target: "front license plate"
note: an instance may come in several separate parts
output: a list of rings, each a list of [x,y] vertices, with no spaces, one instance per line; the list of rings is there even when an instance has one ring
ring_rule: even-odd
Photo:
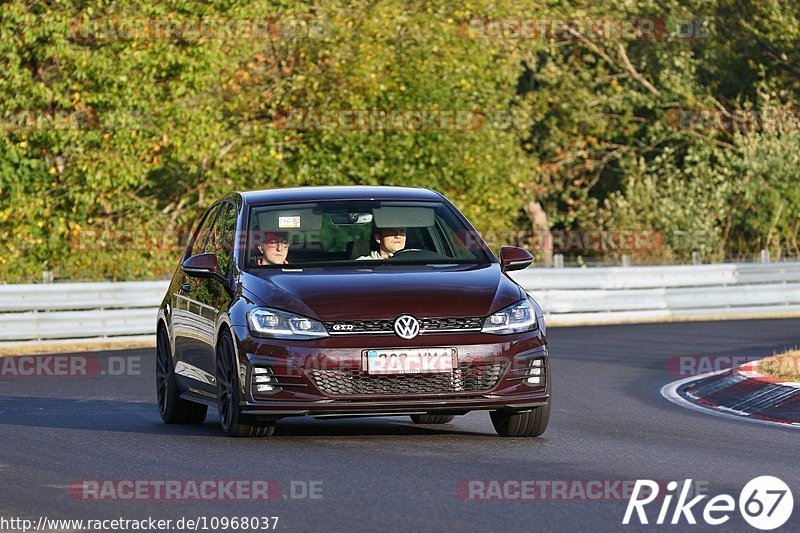
[[[452,348],[429,348],[413,349],[402,348],[398,349],[390,349],[370,350],[366,351],[366,369],[369,374],[408,374],[452,372],[455,367],[456,357],[456,350]]]

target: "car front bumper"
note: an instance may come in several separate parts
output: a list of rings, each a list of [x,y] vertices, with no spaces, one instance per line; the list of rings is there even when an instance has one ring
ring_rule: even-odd
[[[246,327],[235,328],[242,392],[242,413],[264,418],[279,418],[291,416],[338,417],[416,414],[420,413],[461,414],[474,410],[504,410],[521,412],[549,404],[551,391],[551,373],[545,338],[534,331],[518,335],[500,336],[481,333],[430,335],[407,341],[394,336],[354,336],[334,337],[307,342],[293,342],[251,337]],[[365,372],[363,361],[366,349],[448,347],[455,349],[457,362],[452,373],[376,376]],[[275,390],[263,393],[255,392],[253,369],[257,367],[268,367]],[[525,378],[533,359],[543,359],[543,376],[540,384],[528,385]]]

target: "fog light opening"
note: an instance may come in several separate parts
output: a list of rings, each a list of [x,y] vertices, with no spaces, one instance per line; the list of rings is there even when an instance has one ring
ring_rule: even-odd
[[[278,390],[277,382],[276,378],[272,375],[272,370],[268,367],[254,367],[252,371],[252,377],[251,386],[254,393],[270,393]]]
[[[524,381],[527,385],[536,386],[544,385],[545,375],[545,368],[543,359],[533,359],[530,363],[526,378]]]

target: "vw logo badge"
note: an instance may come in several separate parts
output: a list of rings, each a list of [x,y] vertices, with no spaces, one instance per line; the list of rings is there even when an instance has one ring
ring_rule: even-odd
[[[411,339],[417,336],[420,331],[420,326],[418,321],[415,317],[408,315],[401,315],[395,319],[394,326],[395,333],[400,337],[406,339]]]

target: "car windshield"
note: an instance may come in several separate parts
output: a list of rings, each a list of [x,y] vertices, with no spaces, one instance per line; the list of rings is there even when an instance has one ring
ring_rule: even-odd
[[[331,265],[422,264],[480,264],[492,262],[479,235],[464,224],[451,207],[441,202],[355,200],[357,201],[329,201],[302,203],[287,205],[258,205],[250,207],[247,223],[246,246],[244,252],[245,269],[253,269],[286,266],[294,267]]]

